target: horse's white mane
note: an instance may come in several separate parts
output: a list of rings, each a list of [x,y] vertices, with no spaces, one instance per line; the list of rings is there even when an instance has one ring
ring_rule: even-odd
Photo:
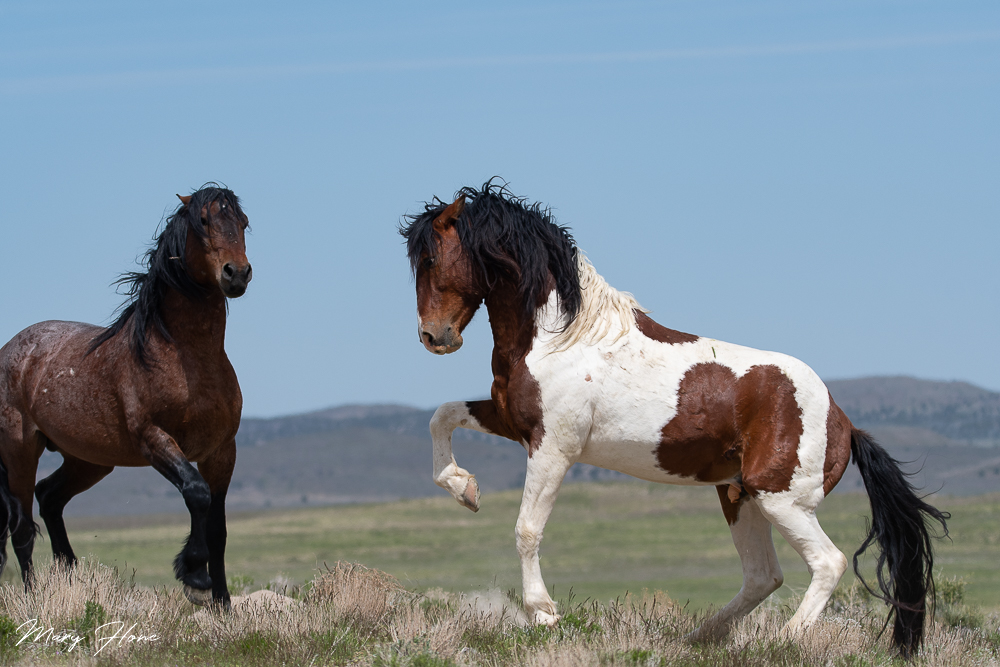
[[[613,343],[629,332],[635,324],[634,311],[649,312],[638,303],[631,293],[620,291],[610,286],[594,267],[582,251],[578,251],[578,271],[581,294],[581,305],[577,316],[564,331],[558,333],[553,340],[554,351],[564,350],[577,343],[593,344],[614,333]],[[618,331],[611,331],[617,325]]]

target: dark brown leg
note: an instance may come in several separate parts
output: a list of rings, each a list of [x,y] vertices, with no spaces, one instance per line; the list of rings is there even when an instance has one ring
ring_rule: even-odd
[[[185,590],[191,600],[200,604],[214,586],[206,567],[209,553],[206,537],[208,518],[212,502],[209,486],[192,464],[186,458],[173,438],[157,427],[150,427],[142,438],[143,454],[154,468],[179,490],[191,515],[191,531],[184,547],[174,561],[175,577],[194,591]]]
[[[76,558],[69,542],[63,518],[64,507],[74,496],[90,488],[110,473],[114,468],[110,466],[103,466],[87,462],[63,453],[64,461],[58,470],[36,484],[35,495],[39,504],[39,510],[47,528],[55,560],[61,560],[70,566],[76,564]]]
[[[212,581],[212,602],[227,608],[230,606],[230,595],[227,584],[225,569],[225,553],[227,538],[225,507],[226,497],[236,460],[236,445],[234,440],[219,449],[198,466],[201,474],[209,486],[211,493],[211,503],[208,516],[207,533],[207,542],[209,554],[208,568]]]
[[[33,581],[33,571],[32,556],[35,537],[39,530],[32,517],[33,497],[38,460],[44,448],[44,436],[33,428],[24,428],[24,437],[17,451],[18,456],[10,456],[6,463],[10,493],[19,502],[20,518],[15,521],[10,521],[8,525],[17,524],[11,534],[11,542],[20,566],[23,580],[26,588],[30,587]]]

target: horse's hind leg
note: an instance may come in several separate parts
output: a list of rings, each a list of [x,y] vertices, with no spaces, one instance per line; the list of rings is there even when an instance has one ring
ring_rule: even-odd
[[[4,451],[4,462],[6,470],[6,484],[2,494],[9,514],[6,526],[12,528],[10,539],[21,569],[22,579],[26,588],[31,586],[33,579],[32,553],[35,539],[38,529],[32,518],[33,496],[38,460],[44,448],[44,437],[30,425],[22,428],[23,439],[13,447],[6,447]],[[11,445],[6,441],[3,445]]]
[[[208,568],[212,583],[212,601],[225,607],[230,607],[230,594],[227,585],[224,560],[227,537],[225,506],[227,493],[236,461],[236,442],[232,441],[217,450],[205,461],[199,464],[199,471],[209,486],[211,493],[211,504],[209,509],[206,535],[209,554]]]
[[[459,503],[475,512],[479,509],[480,491],[474,475],[457,465],[452,452],[452,434],[455,429],[460,427],[491,434],[502,435],[494,405],[491,400],[468,402],[453,402],[442,404],[431,418],[430,427],[433,443],[433,473],[435,483],[449,492]]]
[[[799,496],[791,492],[761,494],[756,500],[765,516],[805,561],[811,576],[811,582],[797,611],[786,625],[784,630],[794,633],[812,624],[820,615],[848,565],[846,557],[833,543],[822,529],[815,514],[815,507],[804,507],[795,501]]]
[[[74,565],[77,560],[69,542],[63,518],[63,511],[67,503],[76,495],[89,489],[111,472],[113,467],[93,464],[63,453],[63,464],[53,473],[36,484],[35,494],[39,504],[39,512],[46,525],[53,553],[54,560]]]
[[[729,523],[734,544],[740,557],[743,573],[743,586],[734,599],[687,637],[695,642],[718,638],[728,633],[734,623],[754,609],[784,582],[773,544],[770,523],[762,514],[754,498],[745,496],[735,505],[728,495],[728,486],[722,485],[717,488],[726,518]]]

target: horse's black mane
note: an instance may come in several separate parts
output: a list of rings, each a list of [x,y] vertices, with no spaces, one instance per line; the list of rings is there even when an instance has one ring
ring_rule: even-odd
[[[119,310],[117,319],[93,340],[88,354],[121,332],[128,336],[131,351],[137,362],[145,368],[150,368],[150,357],[147,345],[149,333],[155,329],[168,341],[173,340],[166,327],[161,310],[166,293],[171,288],[189,299],[202,299],[208,291],[190,277],[186,264],[186,244],[189,230],[203,241],[208,236],[200,214],[203,208],[217,202],[224,211],[220,215],[245,220],[238,198],[232,191],[214,183],[208,183],[192,195],[188,205],[180,204],[168,218],[165,226],[145,255],[143,262],[147,270],[143,272],[126,272],[117,281],[128,298]]]
[[[496,185],[491,178],[480,190],[466,186],[457,192],[455,198],[465,197],[467,201],[456,223],[456,228],[463,247],[473,267],[477,268],[486,287],[491,288],[498,280],[506,279],[517,285],[525,315],[531,318],[545,289],[549,272],[554,277],[561,306],[567,316],[566,325],[574,320],[579,311],[582,301],[577,262],[577,248],[568,228],[557,225],[549,209],[514,196],[507,190],[506,184]],[[423,255],[435,255],[437,234],[433,228],[433,222],[449,205],[436,197],[424,206],[424,212],[407,216],[399,231],[406,241],[411,270],[415,273]]]

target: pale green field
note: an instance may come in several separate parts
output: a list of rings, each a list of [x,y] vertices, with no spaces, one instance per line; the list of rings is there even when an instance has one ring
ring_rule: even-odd
[[[227,561],[228,574],[252,577],[258,588],[281,575],[298,584],[310,580],[325,561],[352,560],[390,573],[413,591],[439,587],[452,591],[520,588],[520,573],[512,535],[521,492],[513,491],[484,495],[480,512],[475,515],[448,497],[381,504],[230,515]],[[545,532],[541,561],[543,575],[558,599],[564,599],[571,588],[577,599],[592,597],[605,600],[644,589],[663,590],[676,600],[690,600],[691,609],[726,603],[741,587],[741,569],[713,488],[672,487],[637,482],[565,485]],[[185,516],[67,520],[71,540],[78,555],[87,554],[134,575],[138,583],[175,585],[170,566],[188,530]],[[1000,494],[970,498],[937,497],[932,502],[954,514],[950,524],[952,540],[937,542],[937,577],[962,577],[968,582],[967,601],[990,609],[1000,605]],[[862,539],[868,502],[865,495],[846,494],[829,497],[820,508],[820,520],[829,535],[850,558]],[[786,583],[778,594],[787,598],[803,591],[809,579],[802,561],[775,531],[775,540]],[[37,542],[35,563],[43,567],[50,551],[47,540]],[[854,579],[849,573],[841,586]]]

